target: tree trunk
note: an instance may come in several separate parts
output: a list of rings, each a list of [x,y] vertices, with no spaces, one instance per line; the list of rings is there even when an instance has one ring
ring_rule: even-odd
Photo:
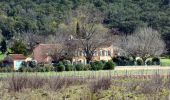
[[[87,64],[91,64],[90,63],[92,59],[92,57],[86,57]]]

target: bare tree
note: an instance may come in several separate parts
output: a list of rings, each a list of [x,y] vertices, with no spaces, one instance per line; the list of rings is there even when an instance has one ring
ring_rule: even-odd
[[[101,24],[100,24],[102,20],[102,13],[97,10],[92,10],[92,7],[87,9],[87,8],[82,7],[78,9],[75,15],[76,15],[78,20],[77,24],[76,37],[78,40],[80,48],[85,53],[85,57],[88,63],[92,60],[93,56],[94,53],[97,48],[100,48],[100,46],[104,45],[105,42],[109,41],[107,35],[108,37],[108,29],[106,28]],[[90,8],[91,10],[89,10]]]
[[[128,54],[126,55],[137,56],[142,57],[144,60],[149,57],[154,56],[160,56],[165,50],[165,44],[161,37],[161,35],[158,31],[151,29],[153,28],[148,28],[144,27],[146,28],[140,28],[135,31],[134,34],[126,36],[123,36],[119,37],[117,42],[116,42],[122,50],[123,50]]]
[[[36,45],[40,43],[44,43],[45,37],[46,36],[41,35],[31,32],[24,32],[17,34],[14,38],[13,36],[13,40],[22,40],[22,42],[26,45],[28,50],[32,51]]]
[[[56,33],[55,35],[51,35],[46,38],[46,42],[44,43],[49,44],[53,45],[50,47],[49,47],[48,51],[44,51],[47,52],[48,52],[49,55],[53,57],[54,60],[59,61],[57,60],[62,60],[64,59],[72,61],[72,58],[76,55],[75,52],[77,48],[77,43],[75,43],[75,41],[70,38],[72,38],[70,34],[68,33]]]

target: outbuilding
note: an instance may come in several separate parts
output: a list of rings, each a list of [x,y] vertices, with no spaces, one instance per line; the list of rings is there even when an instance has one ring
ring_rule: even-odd
[[[21,66],[22,68],[22,64],[26,59],[26,57],[22,54],[9,54],[9,56],[8,54],[6,58],[5,56],[4,62],[9,66],[13,66],[14,70],[18,70]]]

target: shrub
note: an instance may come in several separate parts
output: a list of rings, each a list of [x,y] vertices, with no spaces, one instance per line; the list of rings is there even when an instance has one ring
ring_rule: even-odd
[[[81,79],[70,77],[71,78],[65,77],[51,77],[49,78],[47,83],[50,89],[54,91],[61,90],[59,89],[66,88],[72,85],[83,84],[85,81]]]
[[[136,59],[136,65],[144,65],[144,62],[142,58],[138,57]]]
[[[82,71],[84,69],[84,65],[82,64],[79,64],[75,65],[75,70],[78,71]]]
[[[35,89],[42,88],[45,84],[46,83],[47,83],[45,79],[41,77],[37,76],[33,77],[27,76],[13,75],[12,77],[8,78],[7,77],[8,85],[8,90],[10,91],[19,92],[23,90],[21,89],[32,88],[30,89]]]
[[[97,80],[98,81],[93,81],[90,85],[90,89],[92,93],[95,93],[99,91],[100,90],[106,90],[110,88],[112,83],[110,78],[106,78],[104,77]]]
[[[56,71],[60,72],[65,71],[65,66],[63,65],[59,65],[56,67]]]
[[[152,65],[153,63],[152,62],[152,58],[147,58],[145,61],[145,65]]]
[[[115,57],[112,59],[114,63],[115,62],[117,66],[121,66],[134,65],[134,59],[133,58],[129,58],[124,56],[116,56],[118,57]]]
[[[33,68],[29,67],[22,67],[17,70],[20,72],[31,72],[35,71]]]
[[[133,57],[129,57],[129,64],[127,64],[131,66],[135,65],[135,59]]]
[[[102,70],[104,66],[102,62],[98,61],[94,61],[96,62],[92,62],[91,65],[91,69],[94,70]]]
[[[37,66],[36,62],[34,61],[28,61],[27,64],[29,67],[33,68]]]
[[[72,71],[74,68],[75,67],[71,64],[67,64],[66,66],[65,64],[65,71]]]
[[[155,65],[160,65],[160,59],[156,57],[155,56],[152,60],[152,64]]]
[[[10,66],[6,67],[2,67],[0,68],[1,70],[0,71],[3,72],[14,72],[14,68],[12,67],[8,67]]]
[[[19,76],[15,77],[17,76],[12,76],[12,77],[8,79],[8,86],[9,84],[8,90],[12,91],[17,92],[21,91],[23,88],[26,88],[26,83],[27,85],[28,78],[23,76]]]
[[[109,62],[105,62],[107,63],[105,64],[103,69],[105,70],[109,70],[114,69],[115,65],[116,64],[112,61],[107,61]]]
[[[54,68],[54,70],[60,72],[65,70],[65,66],[64,66],[63,62],[59,61],[61,62],[53,64]]]
[[[43,72],[50,72],[50,71],[54,71],[54,67],[50,65],[44,65],[43,67],[40,67],[41,69],[43,69]],[[39,68],[39,67],[38,67]]]
[[[90,64],[87,64],[84,66],[84,70],[88,71],[86,70],[91,70],[91,65]]]
[[[108,62],[107,61],[103,60],[99,61],[104,65]]]

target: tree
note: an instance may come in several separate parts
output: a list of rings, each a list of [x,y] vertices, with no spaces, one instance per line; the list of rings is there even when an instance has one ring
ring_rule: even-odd
[[[55,34],[56,35],[51,35],[47,37],[45,43],[49,44],[53,44],[51,47],[50,46],[48,51],[43,51],[46,52],[51,56],[52,56],[55,61],[63,60],[66,59],[71,61],[73,57],[75,54],[75,44],[70,41],[72,40],[69,40],[69,34],[66,33],[68,32],[64,33],[59,33],[62,32],[63,31],[57,31],[60,32]]]
[[[27,51],[26,46],[21,40],[15,40],[11,48],[12,53],[21,54],[27,55]]]
[[[143,27],[145,28],[139,28],[132,34],[127,36],[121,37],[121,39],[117,43],[122,46],[119,47],[123,47],[121,49],[125,51],[128,54],[126,55],[134,56],[138,56],[143,58],[143,60],[147,59],[148,57],[159,56],[163,53],[164,53],[165,49],[165,44],[161,37],[161,36],[158,31],[154,30],[151,28]]]
[[[79,21],[77,24],[76,39],[78,39],[79,45],[79,49],[83,51],[85,53],[84,55],[87,61],[89,64],[93,57],[93,55],[96,49],[103,45],[106,41],[109,41],[107,35],[108,37],[108,29],[104,27],[101,23],[102,19],[102,13],[100,11],[93,9],[94,8],[90,6],[89,8],[83,7],[78,9],[77,12],[77,17]]]
[[[19,34],[16,34],[13,38],[14,42],[16,40],[22,41],[22,42],[26,47],[28,53],[32,53],[32,52],[36,45],[40,43],[44,43],[45,41],[45,36],[44,35],[40,35],[33,32],[23,32]]]
[[[1,46],[0,51],[4,54],[7,50],[7,45],[5,39],[3,39],[0,44]]]
[[[0,51],[4,54],[7,50],[7,46],[6,41],[1,33],[1,29],[0,31]]]

